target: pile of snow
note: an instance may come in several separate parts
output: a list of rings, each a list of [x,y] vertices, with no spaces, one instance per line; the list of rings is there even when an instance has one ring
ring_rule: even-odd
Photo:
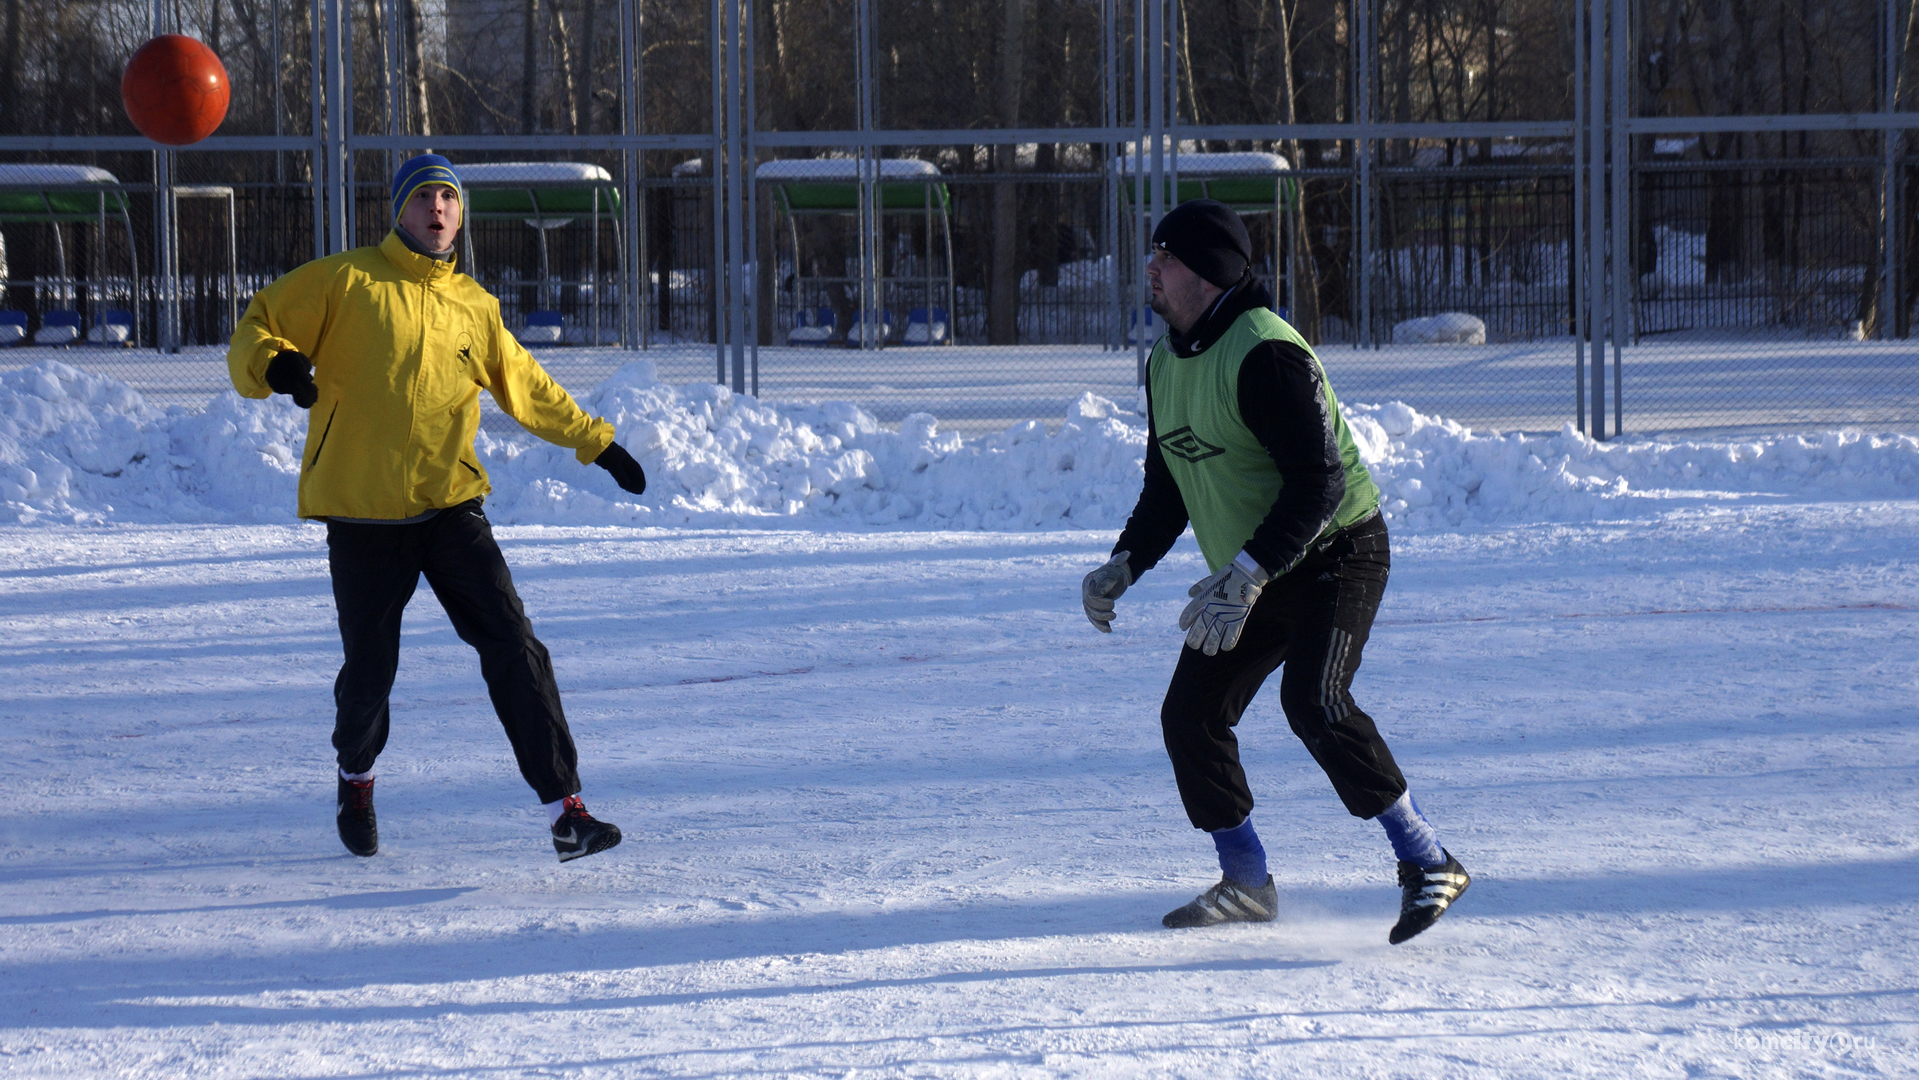
[[[247,401],[228,391],[197,412],[175,406],[163,412],[148,406],[138,393],[117,381],[50,361],[0,375],[0,521],[281,521],[291,517],[307,416],[283,396],[268,402]]]
[[[849,403],[773,407],[714,383],[672,387],[659,383],[650,360],[628,364],[580,402],[583,408],[614,423],[621,443],[641,461],[650,479],[647,493],[636,500],[620,491],[601,470],[577,466],[571,452],[528,438],[480,438],[480,454],[494,485],[488,515],[499,521],[550,524],[668,524],[715,518],[821,517],[868,525],[910,524],[964,529],[1095,528],[1122,522],[1137,497],[1145,440],[1143,418],[1095,395],[1083,395],[1054,434],[1036,420],[972,442],[939,430],[936,418],[925,413],[907,416],[896,433],[882,428],[872,415]]]
[[[1486,343],[1486,324],[1478,317],[1462,312],[1449,312],[1427,317],[1410,319],[1395,324],[1392,336],[1392,344],[1459,344],[1482,345]]]
[[[858,406],[839,402],[777,408],[711,383],[670,388],[644,359],[626,366],[581,402],[589,412],[607,417],[651,478],[645,496],[621,493],[606,473],[530,436],[480,436],[476,447],[494,485],[488,516],[507,524],[646,525],[811,520],[845,526],[903,526],[972,529],[1119,528],[1138,497],[1146,426],[1138,408],[1087,394],[1072,404],[1057,431],[1031,420],[978,440],[941,432],[934,416],[916,413],[891,432]],[[1596,443],[1569,428],[1554,436],[1482,434],[1398,403],[1342,405],[1396,525],[1443,529],[1470,523],[1613,519],[1655,512],[1677,497],[1725,499],[1756,494],[1846,498],[1919,496],[1919,438],[1834,432],[1813,438],[1791,435],[1728,441]],[[282,395],[258,402],[224,392],[200,411],[153,408],[124,384],[51,361],[0,375],[0,522],[291,522],[307,416]]]
[[[1389,519],[1416,529],[1532,521],[1571,521],[1641,517],[1660,512],[1679,498],[1725,501],[1757,495],[1855,499],[1919,497],[1919,437],[1832,431],[1815,436],[1781,435],[1730,440],[1596,442],[1567,425],[1557,436],[1483,434],[1396,402],[1381,406],[1341,404],[1362,454],[1379,486]]]

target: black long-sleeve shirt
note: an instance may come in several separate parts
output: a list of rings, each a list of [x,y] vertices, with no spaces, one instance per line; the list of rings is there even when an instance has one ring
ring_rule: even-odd
[[[1268,340],[1250,350],[1238,370],[1237,395],[1241,419],[1271,457],[1284,483],[1269,512],[1242,548],[1274,577],[1291,569],[1337,513],[1347,487],[1334,420],[1327,406],[1321,370],[1308,352],[1292,342]],[[1128,565],[1135,579],[1156,564],[1184,531],[1189,517],[1181,492],[1165,462],[1154,424],[1150,380],[1148,384],[1148,436],[1143,493],[1112,551],[1130,551]],[[1171,335],[1167,341],[1175,361],[1197,355],[1214,344],[1243,312],[1271,304],[1270,294],[1255,282],[1232,289],[1185,335]]]

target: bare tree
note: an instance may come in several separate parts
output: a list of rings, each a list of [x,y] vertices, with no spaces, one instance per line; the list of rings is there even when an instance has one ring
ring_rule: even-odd
[[[0,131],[14,133],[26,130],[20,118],[25,112],[19,76],[21,33],[21,0],[5,0],[4,40],[0,40]]]
[[[1312,254],[1305,208],[1305,185],[1295,179],[1288,197],[1287,213],[1290,219],[1290,273],[1295,283],[1290,317],[1294,325],[1309,342],[1318,343],[1321,336],[1317,266]],[[1298,123],[1296,97],[1296,60],[1292,30],[1298,3],[1290,11],[1283,0],[1274,0],[1274,22],[1278,32],[1277,50],[1281,65],[1277,98],[1280,124]],[[1283,155],[1294,169],[1303,163],[1300,141],[1293,139],[1283,143]]]
[[[538,130],[538,101],[539,79],[538,57],[540,0],[524,0],[522,7],[523,54],[521,78],[521,128],[523,133],[532,134]]]
[[[549,25],[550,37],[558,59],[556,67],[560,80],[561,98],[559,104],[567,133],[576,134],[580,133],[580,99],[579,80],[573,60],[570,37],[563,7],[559,0],[549,0],[548,9],[551,14]],[[582,42],[582,52],[588,48],[587,43]]]
[[[406,47],[408,108],[415,132],[421,135],[433,134],[432,114],[429,103],[426,60],[424,49],[424,28],[420,0],[397,0],[401,4]]]

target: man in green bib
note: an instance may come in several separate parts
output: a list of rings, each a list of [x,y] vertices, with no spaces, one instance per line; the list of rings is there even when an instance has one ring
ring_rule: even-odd
[[[1085,576],[1082,599],[1088,619],[1109,633],[1114,599],[1165,555],[1189,523],[1212,574],[1195,585],[1179,622],[1186,641],[1161,710],[1164,738],[1188,819],[1215,841],[1222,872],[1221,882],[1162,920],[1170,928],[1274,920],[1278,892],[1250,816],[1253,804],[1233,729],[1264,680],[1283,664],[1279,697],[1290,726],[1325,772],[1349,813],[1382,822],[1397,856],[1403,907],[1388,940],[1397,945],[1432,925],[1470,883],[1465,870],[1439,843],[1372,719],[1355,702],[1349,690],[1389,575],[1389,547],[1376,487],[1360,457],[1319,360],[1302,337],[1271,310],[1271,296],[1250,274],[1251,240],[1236,212],[1213,200],[1194,200],[1166,213],[1155,231],[1148,272],[1153,308],[1169,326],[1150,356],[1147,381],[1148,439],[1141,496],[1107,563]]]

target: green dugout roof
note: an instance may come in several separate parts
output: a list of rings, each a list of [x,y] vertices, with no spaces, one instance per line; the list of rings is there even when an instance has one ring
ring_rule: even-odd
[[[1289,196],[1297,190],[1296,181],[1284,176],[1291,168],[1279,154],[1256,152],[1179,153],[1176,158],[1169,152],[1163,158],[1167,175],[1177,172],[1177,190],[1168,182],[1169,206],[1200,198],[1212,198],[1242,212],[1273,211],[1279,202],[1282,188]],[[1123,198],[1130,202],[1137,196],[1133,180],[1140,172],[1150,172],[1150,159],[1142,162],[1137,154],[1130,153],[1114,159],[1113,167],[1123,180],[1120,186]]]
[[[817,158],[809,159],[781,159],[762,163],[755,171],[756,180],[777,184],[783,204],[789,213],[852,213],[857,212],[861,162],[853,158]],[[943,212],[948,208],[949,192],[936,165],[925,160],[905,158],[866,162],[866,179],[878,179],[882,211],[922,211],[928,208],[929,192],[931,208]]]
[[[0,164],[0,221],[33,222],[96,222],[103,212],[118,215],[126,213],[126,196],[117,178],[105,170],[94,166],[49,164]]]
[[[568,162],[513,162],[509,163],[458,164],[454,167],[466,192],[465,215],[475,218],[566,218],[594,215],[596,190],[598,214],[603,217],[618,217],[621,206],[619,191],[607,169],[593,164]]]

